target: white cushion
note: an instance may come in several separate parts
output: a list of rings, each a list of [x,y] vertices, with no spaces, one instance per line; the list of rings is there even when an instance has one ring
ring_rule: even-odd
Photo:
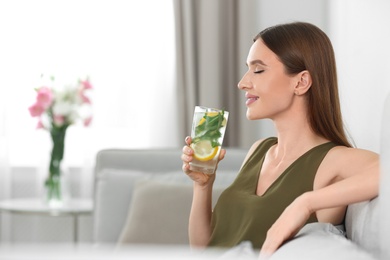
[[[96,177],[94,215],[94,241],[98,241],[101,243],[109,243],[113,241],[117,241],[120,232],[126,219],[128,207],[132,197],[132,189],[137,181],[143,178],[148,178],[149,176],[143,172],[139,171],[128,171],[112,169],[105,169],[98,173]]]
[[[378,219],[380,219],[379,211],[378,198],[375,199],[354,204],[348,206],[345,223],[346,233],[348,238],[350,239],[362,248],[373,254],[374,256],[379,257],[380,253],[380,242],[378,234],[379,232],[379,226]]]
[[[381,151],[380,155],[381,165],[381,176],[379,198],[379,216],[378,220],[380,228],[379,233],[379,242],[381,250],[381,259],[390,259],[390,248],[389,244],[390,238],[390,221],[389,223],[390,215],[390,92],[387,96],[384,107],[382,118],[381,141]]]
[[[303,227],[295,237],[295,238],[287,242],[272,255],[268,260],[284,260],[289,259],[310,260],[314,259],[319,260],[340,259],[347,260],[374,260],[374,258],[365,251],[361,249],[355,244],[343,236],[343,232],[332,225],[327,223],[311,223]]]
[[[181,171],[157,173],[159,172],[147,172],[136,170],[115,169],[111,168],[104,168],[97,173],[96,177],[96,181],[94,217],[94,241],[99,241],[99,243],[116,243],[126,222],[128,213],[131,207],[134,189],[136,185],[139,181],[154,180],[171,183],[192,185],[190,178]],[[228,186],[234,179],[237,173],[233,171],[219,171],[214,184],[215,188]]]
[[[188,231],[189,217],[192,200],[192,185],[156,180],[144,180],[137,183],[133,194],[133,198],[130,206],[126,223],[119,239],[119,244],[139,243],[146,244],[188,244]],[[223,188],[214,188],[213,193],[213,205],[214,205]]]

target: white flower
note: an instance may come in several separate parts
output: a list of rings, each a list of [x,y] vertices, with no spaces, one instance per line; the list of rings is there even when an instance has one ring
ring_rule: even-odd
[[[56,115],[68,116],[71,112],[72,110],[73,104],[69,102],[58,102],[56,101],[53,106],[53,113]]]
[[[54,78],[51,78],[51,84],[45,85],[37,89],[38,93],[37,101],[29,109],[31,115],[35,117],[39,117],[39,128],[43,128],[49,130],[53,127],[61,127],[64,125],[68,126],[74,124],[78,121],[84,122],[84,125],[89,125],[92,118],[91,103],[88,92],[93,88],[88,79],[76,81],[76,84],[62,84],[61,87],[57,84],[59,82],[54,82]],[[86,120],[88,120],[88,124],[86,124]],[[42,102],[47,100],[47,102]]]

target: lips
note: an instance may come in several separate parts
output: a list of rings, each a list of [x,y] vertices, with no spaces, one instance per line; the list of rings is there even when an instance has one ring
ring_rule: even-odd
[[[252,95],[248,93],[246,93],[245,98],[246,96],[247,101],[246,99],[246,104],[247,106],[255,102],[260,97],[253,95]]]

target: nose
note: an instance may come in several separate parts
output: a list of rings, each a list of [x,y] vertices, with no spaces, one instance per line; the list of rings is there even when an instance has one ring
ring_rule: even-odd
[[[247,89],[251,87],[251,83],[248,76],[247,77],[247,73],[245,73],[241,80],[238,83],[237,87],[241,90]]]

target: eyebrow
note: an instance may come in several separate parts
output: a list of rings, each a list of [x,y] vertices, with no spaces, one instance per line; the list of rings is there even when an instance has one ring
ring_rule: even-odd
[[[258,59],[250,61],[249,65],[254,65],[259,64],[264,66],[268,66],[261,60]]]

